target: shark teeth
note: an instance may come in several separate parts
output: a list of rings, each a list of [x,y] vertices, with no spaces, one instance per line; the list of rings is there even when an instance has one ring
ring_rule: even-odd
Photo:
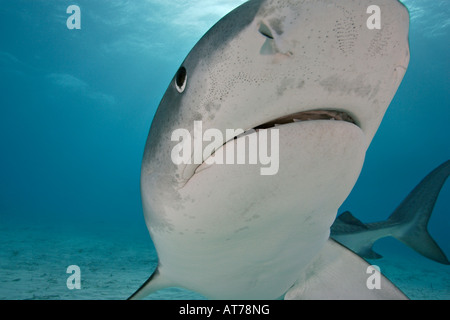
[[[267,129],[291,123],[296,123],[306,121],[322,120],[341,121],[348,122],[353,124],[358,125],[354,118],[347,113],[343,111],[331,110],[313,110],[293,114],[279,118],[256,127],[255,130],[262,129]]]
[[[358,125],[352,116],[347,113],[342,111],[328,110],[315,110],[311,111],[308,111],[296,113],[288,116],[282,117],[251,129],[246,130],[241,134],[233,138],[237,139],[265,129],[275,128],[291,123],[295,123],[309,121],[319,120],[340,121],[348,122],[353,124]]]

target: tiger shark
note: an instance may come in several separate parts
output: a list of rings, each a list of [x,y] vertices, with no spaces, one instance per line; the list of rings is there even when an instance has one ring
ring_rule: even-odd
[[[335,220],[339,208],[351,192],[361,172],[366,152],[403,78],[409,63],[409,12],[398,0],[378,0],[380,29],[367,27],[373,16],[369,9],[374,3],[370,0],[251,0],[232,11],[211,28],[194,47],[183,62],[164,95],[152,123],[144,152],[141,171],[141,193],[145,220],[158,255],[158,266],[151,276],[130,299],[141,299],[162,288],[180,287],[197,292],[211,299],[406,299],[405,295],[382,275],[381,289],[372,290],[367,286],[369,265],[353,252],[330,239],[330,228]],[[195,162],[176,164],[172,158],[174,143],[171,139],[173,132],[183,127],[194,135],[193,123],[201,121],[204,130],[244,129],[244,133],[231,138],[216,147],[216,152],[266,131],[279,133],[279,171],[274,175],[261,176],[260,167],[251,164],[233,165],[208,164],[209,155],[204,153],[201,164]],[[191,159],[195,152],[194,142],[191,146]]]

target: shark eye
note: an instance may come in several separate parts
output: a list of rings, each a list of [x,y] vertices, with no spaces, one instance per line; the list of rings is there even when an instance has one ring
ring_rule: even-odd
[[[186,68],[182,66],[178,71],[175,78],[175,86],[177,90],[179,93],[183,93],[185,90],[187,82],[187,72]]]

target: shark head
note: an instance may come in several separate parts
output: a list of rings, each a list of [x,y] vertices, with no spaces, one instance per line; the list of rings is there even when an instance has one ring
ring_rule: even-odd
[[[141,184],[144,215],[159,256],[158,279],[164,279],[159,286],[178,286],[193,290],[213,298],[235,298],[270,299],[282,296],[295,282],[300,272],[322,248],[327,240],[338,209],[352,189],[360,173],[366,152],[405,73],[409,62],[409,48],[408,39],[409,17],[407,9],[397,0],[379,0],[381,29],[370,29],[367,23],[371,16],[369,10],[372,0],[301,0],[251,0],[231,12],[210,29],[186,57],[164,95],[152,124],[146,146],[142,165]],[[205,165],[206,155],[199,162],[175,164],[171,157],[175,144],[171,135],[178,129],[188,129],[195,137],[194,122],[201,122],[203,131],[214,129],[225,133],[227,129],[241,129],[248,133],[217,144],[215,152],[250,136],[261,136],[261,128],[278,132],[279,171],[275,175],[263,176],[256,165]],[[192,159],[196,158],[193,145],[188,156]]]

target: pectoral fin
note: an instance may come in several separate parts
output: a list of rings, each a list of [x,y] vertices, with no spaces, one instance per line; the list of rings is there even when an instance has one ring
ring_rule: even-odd
[[[380,273],[374,275],[373,270],[367,262],[351,251],[334,241],[330,239],[322,250],[303,273],[296,283],[285,295],[285,300],[298,300],[302,299],[311,300],[319,299],[358,300],[402,300],[407,298],[399,289]]]

